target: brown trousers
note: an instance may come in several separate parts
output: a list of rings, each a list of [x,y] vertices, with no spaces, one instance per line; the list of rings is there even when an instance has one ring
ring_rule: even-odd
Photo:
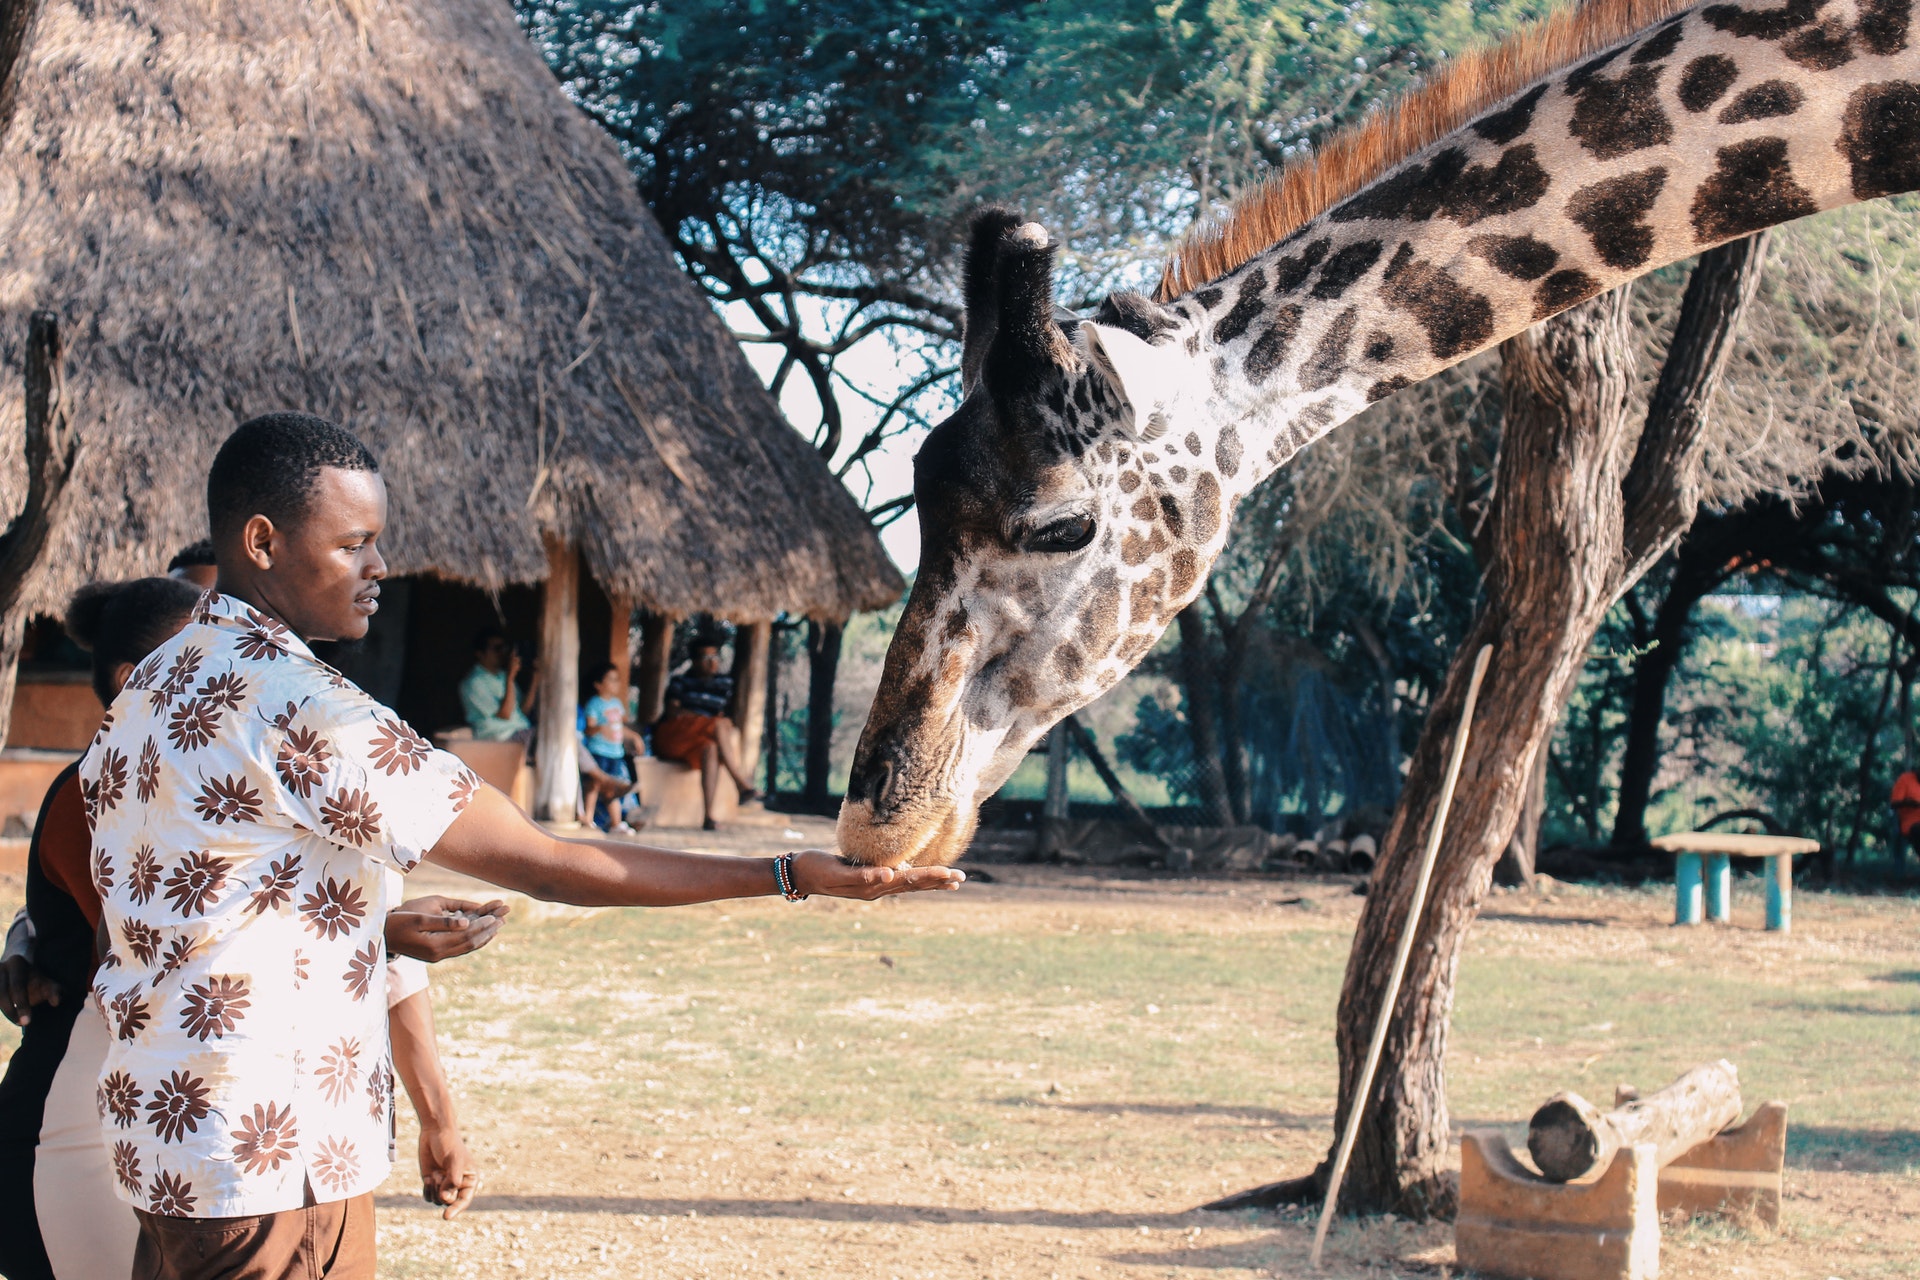
[[[138,1210],[140,1233],[132,1272],[133,1280],[375,1280],[375,1220],[371,1193],[347,1200],[256,1216],[217,1218],[188,1218],[157,1215]]]

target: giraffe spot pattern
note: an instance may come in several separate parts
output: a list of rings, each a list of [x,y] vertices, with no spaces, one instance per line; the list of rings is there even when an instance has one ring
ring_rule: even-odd
[[[1577,98],[1568,129],[1596,159],[1610,160],[1639,150],[1668,143],[1673,135],[1673,126],[1656,94],[1662,66],[1650,65],[1631,68],[1614,80],[1596,74],[1586,77],[1576,90],[1573,76],[1568,79],[1569,91]]]
[[[1097,573],[1089,584],[1088,607],[1079,624],[1079,634],[1087,651],[1096,655],[1107,653],[1119,633],[1120,623],[1118,600],[1120,581],[1114,570],[1107,568]]]
[[[1717,118],[1719,123],[1729,125],[1764,119],[1791,115],[1803,105],[1804,95],[1798,86],[1786,80],[1771,79],[1744,90],[1720,112]]]
[[[1265,279],[1262,270],[1257,266],[1250,270],[1241,283],[1236,301],[1227,314],[1216,325],[1213,332],[1213,341],[1218,345],[1224,345],[1242,336],[1261,311],[1263,305],[1261,296],[1265,288]]]
[[[1259,385],[1272,375],[1284,360],[1293,339],[1297,334],[1303,311],[1299,305],[1288,305],[1275,313],[1272,324],[1255,342],[1248,353],[1244,366],[1245,375],[1252,384]]]
[[[1638,45],[1629,59],[1630,64],[1641,65],[1658,62],[1669,56],[1677,47],[1684,33],[1684,18],[1677,18],[1668,23]]]
[[[1123,493],[1131,493],[1140,483],[1140,478],[1137,472],[1129,470],[1121,473],[1117,482],[1119,487]]]
[[[1586,232],[1600,258],[1610,266],[1623,270],[1637,267],[1649,260],[1656,235],[1645,219],[1665,185],[1668,171],[1662,166],[1655,167],[1590,184],[1576,192],[1567,205],[1568,217]]]
[[[1854,56],[1851,41],[1851,32],[1839,18],[1833,17],[1791,37],[1782,44],[1782,51],[1789,60],[1814,70],[1831,70],[1850,62]]]
[[[1194,295],[1196,300],[1205,310],[1210,311],[1219,305],[1224,298],[1224,291],[1217,287],[1210,286],[1200,290]]]
[[[1210,543],[1221,527],[1221,491],[1217,479],[1210,473],[1203,472],[1196,482],[1193,501],[1193,540],[1202,546]]]
[[[1385,398],[1410,385],[1412,380],[1402,375],[1396,375],[1375,383],[1369,388],[1366,394],[1368,402],[1372,403]]]
[[[1202,453],[1203,444],[1197,432],[1189,431],[1186,436],[1184,442],[1187,451],[1197,457]]]
[[[1301,389],[1307,391],[1317,390],[1333,384],[1345,372],[1347,356],[1358,321],[1358,309],[1349,305],[1335,318],[1300,371],[1299,380]]]
[[[1380,240],[1362,240],[1346,246],[1328,258],[1311,293],[1312,297],[1323,300],[1337,300],[1375,264],[1384,248]]]
[[[1788,159],[1786,138],[1770,137],[1747,140],[1718,150],[1716,171],[1697,189],[1689,214],[1697,236],[1703,244],[1721,241],[1816,212],[1816,206],[1809,193],[1794,180]]]
[[[1574,268],[1556,272],[1549,276],[1536,288],[1534,317],[1536,321],[1550,317],[1601,292],[1601,283],[1585,272]]]
[[[1546,274],[1558,262],[1559,253],[1553,247],[1528,235],[1512,236],[1483,234],[1472,238],[1467,245],[1468,251],[1485,260],[1503,274],[1519,280],[1535,280]]]
[[[1197,558],[1191,550],[1182,547],[1172,555],[1170,562],[1172,595],[1177,599],[1185,599],[1197,580],[1199,572]]]
[[[1414,260],[1412,247],[1404,241],[1386,271],[1381,296],[1390,308],[1409,313],[1426,334],[1434,355],[1445,360],[1484,344],[1493,334],[1493,312],[1488,298],[1464,286],[1443,269],[1428,263]]]
[[[1718,30],[1740,37],[1770,41],[1778,40],[1792,32],[1813,23],[1826,0],[1787,0],[1779,6],[1771,9],[1752,9],[1729,4],[1710,5],[1702,11],[1703,18]]]
[[[1188,477],[1189,472],[1186,467],[1176,465],[1169,469],[1169,479],[1176,484],[1184,484]]]
[[[1472,125],[1474,132],[1482,138],[1497,145],[1505,146],[1525,134],[1530,127],[1536,107],[1546,90],[1546,85],[1539,85],[1530,90],[1507,107],[1483,117]]]
[[[1729,90],[1738,77],[1738,67],[1731,58],[1717,53],[1694,58],[1684,70],[1676,93],[1683,106],[1691,113],[1705,112]]]
[[[1859,17],[1855,32],[1869,53],[1878,56],[1887,56],[1904,50],[1908,43],[1912,4],[1910,0],[1861,0],[1858,5]]]
[[[1215,446],[1215,465],[1222,474],[1230,479],[1237,476],[1242,457],[1242,443],[1236,431],[1231,425],[1221,431]]]
[[[1849,98],[1838,148],[1850,163],[1852,194],[1863,200],[1920,188],[1920,85],[1896,80],[1862,86]]]
[[[1160,570],[1156,569],[1132,585],[1129,598],[1129,618],[1135,620],[1157,618],[1167,576]]]
[[[1551,182],[1532,143],[1507,148],[1492,166],[1468,163],[1466,152],[1458,146],[1445,147],[1426,162],[1414,164],[1348,200],[1328,215],[1334,222],[1344,222],[1371,218],[1425,221],[1440,215],[1466,227],[1486,218],[1532,208],[1545,194]]]
[[[1178,503],[1171,494],[1160,494],[1159,499],[1159,508],[1164,523],[1168,531],[1174,538],[1184,540],[1185,519]]]
[[[1386,360],[1391,356],[1395,348],[1395,342],[1391,335],[1379,331],[1375,331],[1369,334],[1363,353],[1365,360],[1376,363]]]
[[[1325,256],[1331,244],[1331,238],[1321,237],[1309,243],[1299,254],[1283,256],[1277,259],[1275,265],[1274,294],[1281,297],[1298,289],[1306,280],[1314,268]]]

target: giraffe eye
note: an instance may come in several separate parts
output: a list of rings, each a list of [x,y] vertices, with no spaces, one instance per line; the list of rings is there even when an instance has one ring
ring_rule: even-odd
[[[1095,532],[1095,521],[1091,515],[1082,513],[1057,520],[1028,535],[1023,544],[1023,550],[1034,553],[1068,553],[1080,550],[1091,542]]]

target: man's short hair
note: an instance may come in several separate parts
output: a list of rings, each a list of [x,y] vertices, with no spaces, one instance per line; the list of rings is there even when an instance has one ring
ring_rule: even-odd
[[[180,549],[167,564],[167,573],[172,574],[181,569],[216,565],[216,557],[211,539],[204,538]]]
[[[377,461],[361,441],[334,423],[312,415],[288,412],[264,415],[246,421],[229,436],[214,458],[206,486],[209,523],[215,541],[223,540],[255,515],[263,515],[281,527],[291,527],[306,514],[319,473],[324,467],[357,472],[379,472]]]

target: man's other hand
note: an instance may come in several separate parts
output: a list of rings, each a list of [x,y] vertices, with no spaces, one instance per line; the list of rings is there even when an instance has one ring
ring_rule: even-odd
[[[935,866],[893,869],[852,864],[833,854],[822,850],[804,850],[795,853],[792,864],[795,888],[801,893],[870,900],[904,893],[931,890],[957,890],[966,878],[965,872],[955,868]]]
[[[500,899],[483,904],[433,894],[404,902],[386,916],[385,936],[388,952],[432,963],[466,954],[485,946],[497,933],[510,908]]]
[[[0,1014],[17,1026],[29,1026],[32,1006],[43,1004],[57,1007],[60,1002],[60,991],[57,983],[33,967],[25,957],[14,955],[0,962]]]
[[[423,1183],[422,1192],[427,1203],[443,1209],[443,1219],[450,1221],[469,1206],[478,1190],[479,1180],[467,1148],[456,1127],[451,1124],[422,1124],[417,1155]]]

